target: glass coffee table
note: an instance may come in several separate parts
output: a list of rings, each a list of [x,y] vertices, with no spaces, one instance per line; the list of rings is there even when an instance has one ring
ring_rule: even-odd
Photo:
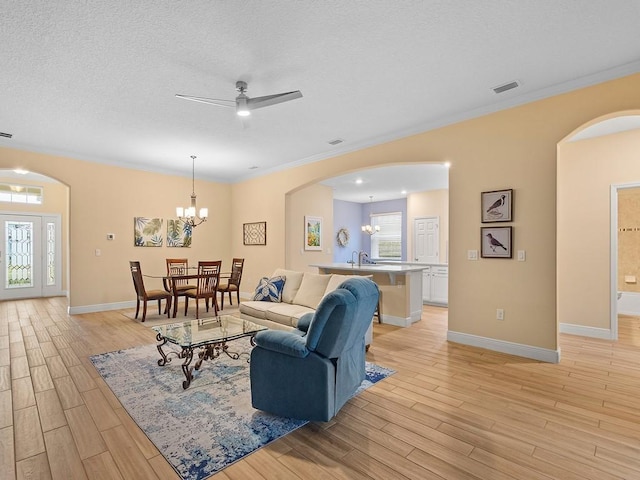
[[[202,319],[151,327],[157,333],[156,338],[159,342],[157,348],[162,358],[158,360],[158,365],[163,366],[171,361],[170,355],[175,355],[179,358],[183,358],[182,370],[186,378],[183,382],[183,389],[188,388],[193,378],[192,373],[194,367],[197,371],[204,360],[211,360],[217,358],[222,352],[234,359],[239,359],[239,354],[228,350],[227,342],[249,336],[250,343],[254,346],[254,337],[257,332],[268,328],[228,314],[207,319]],[[162,347],[169,342],[181,348],[179,352],[173,351],[165,352]],[[194,366],[190,366],[196,349],[199,349],[198,358]]]

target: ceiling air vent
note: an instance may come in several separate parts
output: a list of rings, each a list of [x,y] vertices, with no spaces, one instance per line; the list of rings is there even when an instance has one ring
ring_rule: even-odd
[[[337,145],[344,142],[344,139],[338,138],[330,141],[328,141],[328,145],[329,144],[333,146]]]
[[[505,84],[493,88],[491,89],[495,92],[493,93],[499,94],[512,89],[519,87],[519,83],[516,81],[512,81],[512,82]]]
[[[12,134],[1,132],[0,133],[0,137],[11,138],[12,138]]]

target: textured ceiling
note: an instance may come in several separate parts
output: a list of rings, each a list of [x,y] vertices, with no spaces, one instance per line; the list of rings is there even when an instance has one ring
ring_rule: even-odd
[[[13,133],[13,139],[0,138],[1,145],[186,176],[191,176],[191,155],[197,155],[196,176],[204,179],[233,182],[342,153],[597,82],[640,71],[640,2],[636,0],[540,0],[533,2],[494,0],[487,2],[442,0],[366,1],[199,1],[151,0],[124,1],[58,0],[50,2],[3,2],[0,36],[0,132]],[[248,81],[250,97],[301,89],[304,98],[254,111],[246,126],[241,123],[233,110],[177,99],[175,93],[233,100],[236,80]],[[521,87],[496,96],[491,88],[517,79]],[[331,147],[329,140],[344,138],[341,144]]]

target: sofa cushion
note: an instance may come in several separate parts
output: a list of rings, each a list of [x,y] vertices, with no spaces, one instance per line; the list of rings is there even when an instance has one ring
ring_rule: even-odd
[[[325,291],[324,294],[325,295],[333,291],[343,282],[348,279],[353,277],[353,275],[332,274]]]
[[[265,319],[291,327],[297,327],[298,319],[307,313],[315,311],[312,309],[301,305],[281,303],[276,305],[271,305],[265,312]]]
[[[244,301],[240,303],[239,309],[241,313],[260,319],[266,319],[266,312],[269,308],[275,304],[269,302],[255,301]]]
[[[255,301],[275,302],[278,303],[282,301],[283,286],[284,287],[286,278],[283,276],[275,276],[270,278],[262,277],[257,285],[253,299]]]
[[[279,268],[274,271],[273,276],[282,276],[286,277],[286,281],[284,287],[282,295],[282,301],[288,303],[293,303],[293,300],[299,288],[303,278],[304,272],[282,269]]]
[[[327,286],[332,275],[327,275],[308,273],[305,272],[299,289],[298,290],[292,303],[305,306],[314,309],[317,307],[325,293]]]

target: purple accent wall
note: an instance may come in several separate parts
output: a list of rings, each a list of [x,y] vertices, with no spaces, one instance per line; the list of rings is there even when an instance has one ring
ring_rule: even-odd
[[[370,236],[361,232],[361,226],[370,223],[370,214],[397,212],[402,212],[402,229],[404,233],[402,247],[402,261],[407,261],[407,204],[406,199],[392,200],[359,204],[359,203],[336,200],[333,201],[334,215],[334,222],[333,243],[334,249],[333,260],[340,263],[349,261],[353,251],[363,250],[370,254]],[[341,227],[346,227],[350,234],[349,244],[343,248],[338,246],[335,237]]]
[[[343,263],[349,261],[354,250],[358,251],[362,250],[361,237],[361,223],[360,223],[362,207],[359,203],[337,200],[333,200],[333,223],[334,227],[332,247],[333,249],[333,262]],[[338,246],[336,239],[337,231],[344,227],[348,229],[350,237],[348,245],[344,247]]]

